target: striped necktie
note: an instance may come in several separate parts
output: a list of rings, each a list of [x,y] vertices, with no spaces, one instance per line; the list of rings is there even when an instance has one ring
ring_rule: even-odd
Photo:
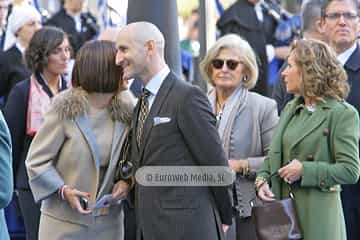
[[[151,93],[146,89],[144,88],[142,95],[141,93],[140,102],[140,110],[139,110],[137,126],[136,133],[136,138],[138,146],[139,148],[141,143],[141,138],[144,125],[146,119],[149,111],[148,97],[149,97]]]

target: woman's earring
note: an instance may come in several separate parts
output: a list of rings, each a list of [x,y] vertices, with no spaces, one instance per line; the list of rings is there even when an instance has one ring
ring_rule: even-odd
[[[244,75],[243,80],[243,82],[247,82],[248,78],[248,76],[246,75]]]

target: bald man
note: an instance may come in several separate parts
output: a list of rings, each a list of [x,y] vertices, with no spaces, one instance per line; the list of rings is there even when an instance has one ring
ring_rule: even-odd
[[[132,145],[132,158],[137,168],[146,169],[147,166],[173,166],[175,170],[182,166],[228,166],[216,128],[216,120],[212,112],[206,96],[200,89],[180,80],[169,68],[164,59],[164,51],[165,41],[163,35],[155,25],[147,22],[137,22],[125,26],[118,34],[116,63],[123,67],[124,79],[128,80],[134,78],[141,80],[144,87],[143,92],[135,109],[133,118]],[[137,229],[137,239],[148,240],[193,240],[205,239],[210,240],[223,239],[227,226],[231,224],[232,217],[231,198],[228,186],[213,187],[209,186],[198,187],[178,186],[152,186],[135,184],[135,205]]]

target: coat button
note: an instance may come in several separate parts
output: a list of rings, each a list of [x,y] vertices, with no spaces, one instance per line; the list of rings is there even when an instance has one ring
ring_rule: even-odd
[[[311,154],[307,156],[307,160],[312,161],[314,160],[314,156]]]
[[[330,135],[329,134],[329,129],[327,128],[326,127],[323,131],[323,135],[326,136]]]

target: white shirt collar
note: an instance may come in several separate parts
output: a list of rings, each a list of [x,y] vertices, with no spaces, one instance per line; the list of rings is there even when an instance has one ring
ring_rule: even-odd
[[[156,75],[154,75],[146,85],[145,88],[152,93],[151,94],[151,95],[156,96],[163,82],[169,73],[170,71],[170,70],[167,64],[165,67],[159,71]]]
[[[337,58],[344,67],[345,64],[356,49],[356,42],[354,45],[343,52],[337,56]]]
[[[18,49],[21,53],[23,56],[26,49],[24,48],[26,47],[24,47],[18,42],[15,43],[15,44]]]
[[[264,18],[262,9],[261,5],[261,1],[260,1],[256,3],[254,8],[258,19],[260,22],[263,22],[263,18]]]
[[[79,32],[81,32],[82,25],[81,20],[81,14],[78,14],[70,16],[74,19],[76,31]]]

